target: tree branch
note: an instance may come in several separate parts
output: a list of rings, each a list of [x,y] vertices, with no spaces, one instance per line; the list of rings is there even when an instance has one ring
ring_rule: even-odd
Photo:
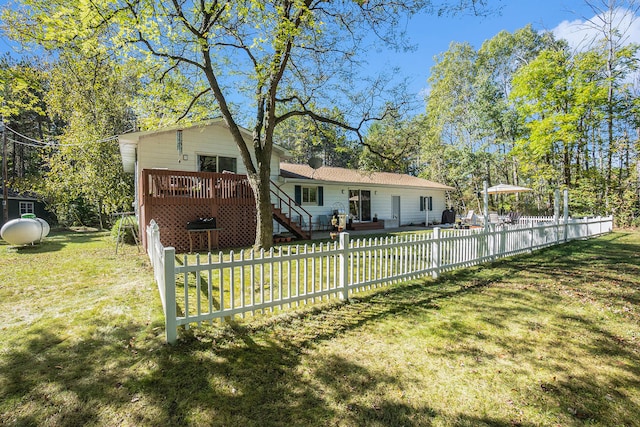
[[[177,119],[176,118],[176,123],[183,119],[183,118],[187,116],[193,106],[197,101],[198,99],[207,93],[211,92],[211,88],[207,88],[202,91],[194,96],[191,101],[184,113]]]

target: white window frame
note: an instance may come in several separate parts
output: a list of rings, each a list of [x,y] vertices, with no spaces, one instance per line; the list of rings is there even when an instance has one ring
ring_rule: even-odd
[[[214,155],[204,154],[198,154],[197,156],[197,160],[198,164],[197,166],[199,171],[203,171],[201,169],[201,162],[200,158],[202,157],[206,157],[215,158],[216,168],[216,172],[218,173],[222,173],[223,171],[220,166],[220,158],[228,159],[232,159],[234,161],[235,165],[235,170],[228,172],[238,173],[238,163],[237,158],[233,157],[225,156]]]
[[[35,206],[34,202],[24,201],[20,201],[19,204],[19,209],[20,215],[27,214],[34,214],[35,212]]]
[[[301,204],[309,206],[318,206],[318,186],[301,186]]]

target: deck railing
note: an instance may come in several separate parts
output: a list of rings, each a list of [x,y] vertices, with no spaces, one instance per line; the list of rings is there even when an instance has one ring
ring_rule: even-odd
[[[244,204],[248,200],[253,202],[254,198],[248,179],[245,175],[229,173],[194,172],[145,169],[142,175],[142,194],[147,198],[180,198],[181,203],[187,203],[191,200],[196,203],[200,200],[217,200],[219,204]]]

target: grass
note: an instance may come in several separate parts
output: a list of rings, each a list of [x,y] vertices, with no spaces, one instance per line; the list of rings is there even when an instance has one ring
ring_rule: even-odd
[[[580,241],[492,264],[448,274],[437,281],[425,279],[364,294],[348,304],[329,303],[272,317],[267,316],[240,323],[202,327],[185,332],[177,346],[164,345],[161,306],[146,257],[130,247],[116,257],[114,244],[107,233],[68,233],[55,234],[42,246],[17,250],[0,245],[0,425],[75,425],[364,426],[637,426],[640,413],[640,232],[620,232],[589,241]]]

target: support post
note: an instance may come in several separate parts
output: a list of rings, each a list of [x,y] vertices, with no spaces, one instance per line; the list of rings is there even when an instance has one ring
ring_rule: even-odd
[[[534,241],[535,237],[534,228],[534,222],[530,220],[529,225],[529,253],[532,253],[534,249]],[[556,230],[556,241],[557,239],[557,220],[556,222],[555,228]]]
[[[489,221],[488,215],[489,210],[488,205],[488,185],[487,181],[483,181],[483,205],[484,227],[486,233],[488,231],[488,227]]]
[[[163,253],[164,263],[164,280],[165,326],[165,334],[167,343],[174,344],[177,340],[177,327],[176,292],[175,267],[175,248],[169,247],[164,249]]]
[[[439,227],[435,227],[433,230],[431,245],[431,258],[432,274],[432,278],[436,279],[439,277],[441,260],[440,253],[440,248],[441,238],[440,233],[441,229]]]
[[[487,239],[489,247],[489,258],[492,262],[496,260],[496,254],[498,246],[498,233],[496,233],[496,224],[489,224],[487,229]]]
[[[554,226],[555,238],[555,244],[559,243],[560,237],[559,233],[560,211],[560,189],[556,187],[554,194],[554,220],[555,228]]]
[[[339,257],[339,285],[342,289],[342,294],[341,299],[344,301],[349,301],[348,271],[349,249],[349,233],[345,232],[341,232],[339,235],[339,250],[340,248]]]
[[[7,130],[4,121],[3,117],[0,122],[0,128],[2,131],[3,136],[2,138],[3,142],[2,163],[2,181],[3,199],[2,203],[3,213],[3,223],[7,223],[9,219],[8,210],[8,164],[6,157],[7,157]]]
[[[564,242],[568,242],[568,220],[569,216],[568,203],[569,198],[568,197],[568,189],[564,189],[564,209],[563,213],[564,235]]]

